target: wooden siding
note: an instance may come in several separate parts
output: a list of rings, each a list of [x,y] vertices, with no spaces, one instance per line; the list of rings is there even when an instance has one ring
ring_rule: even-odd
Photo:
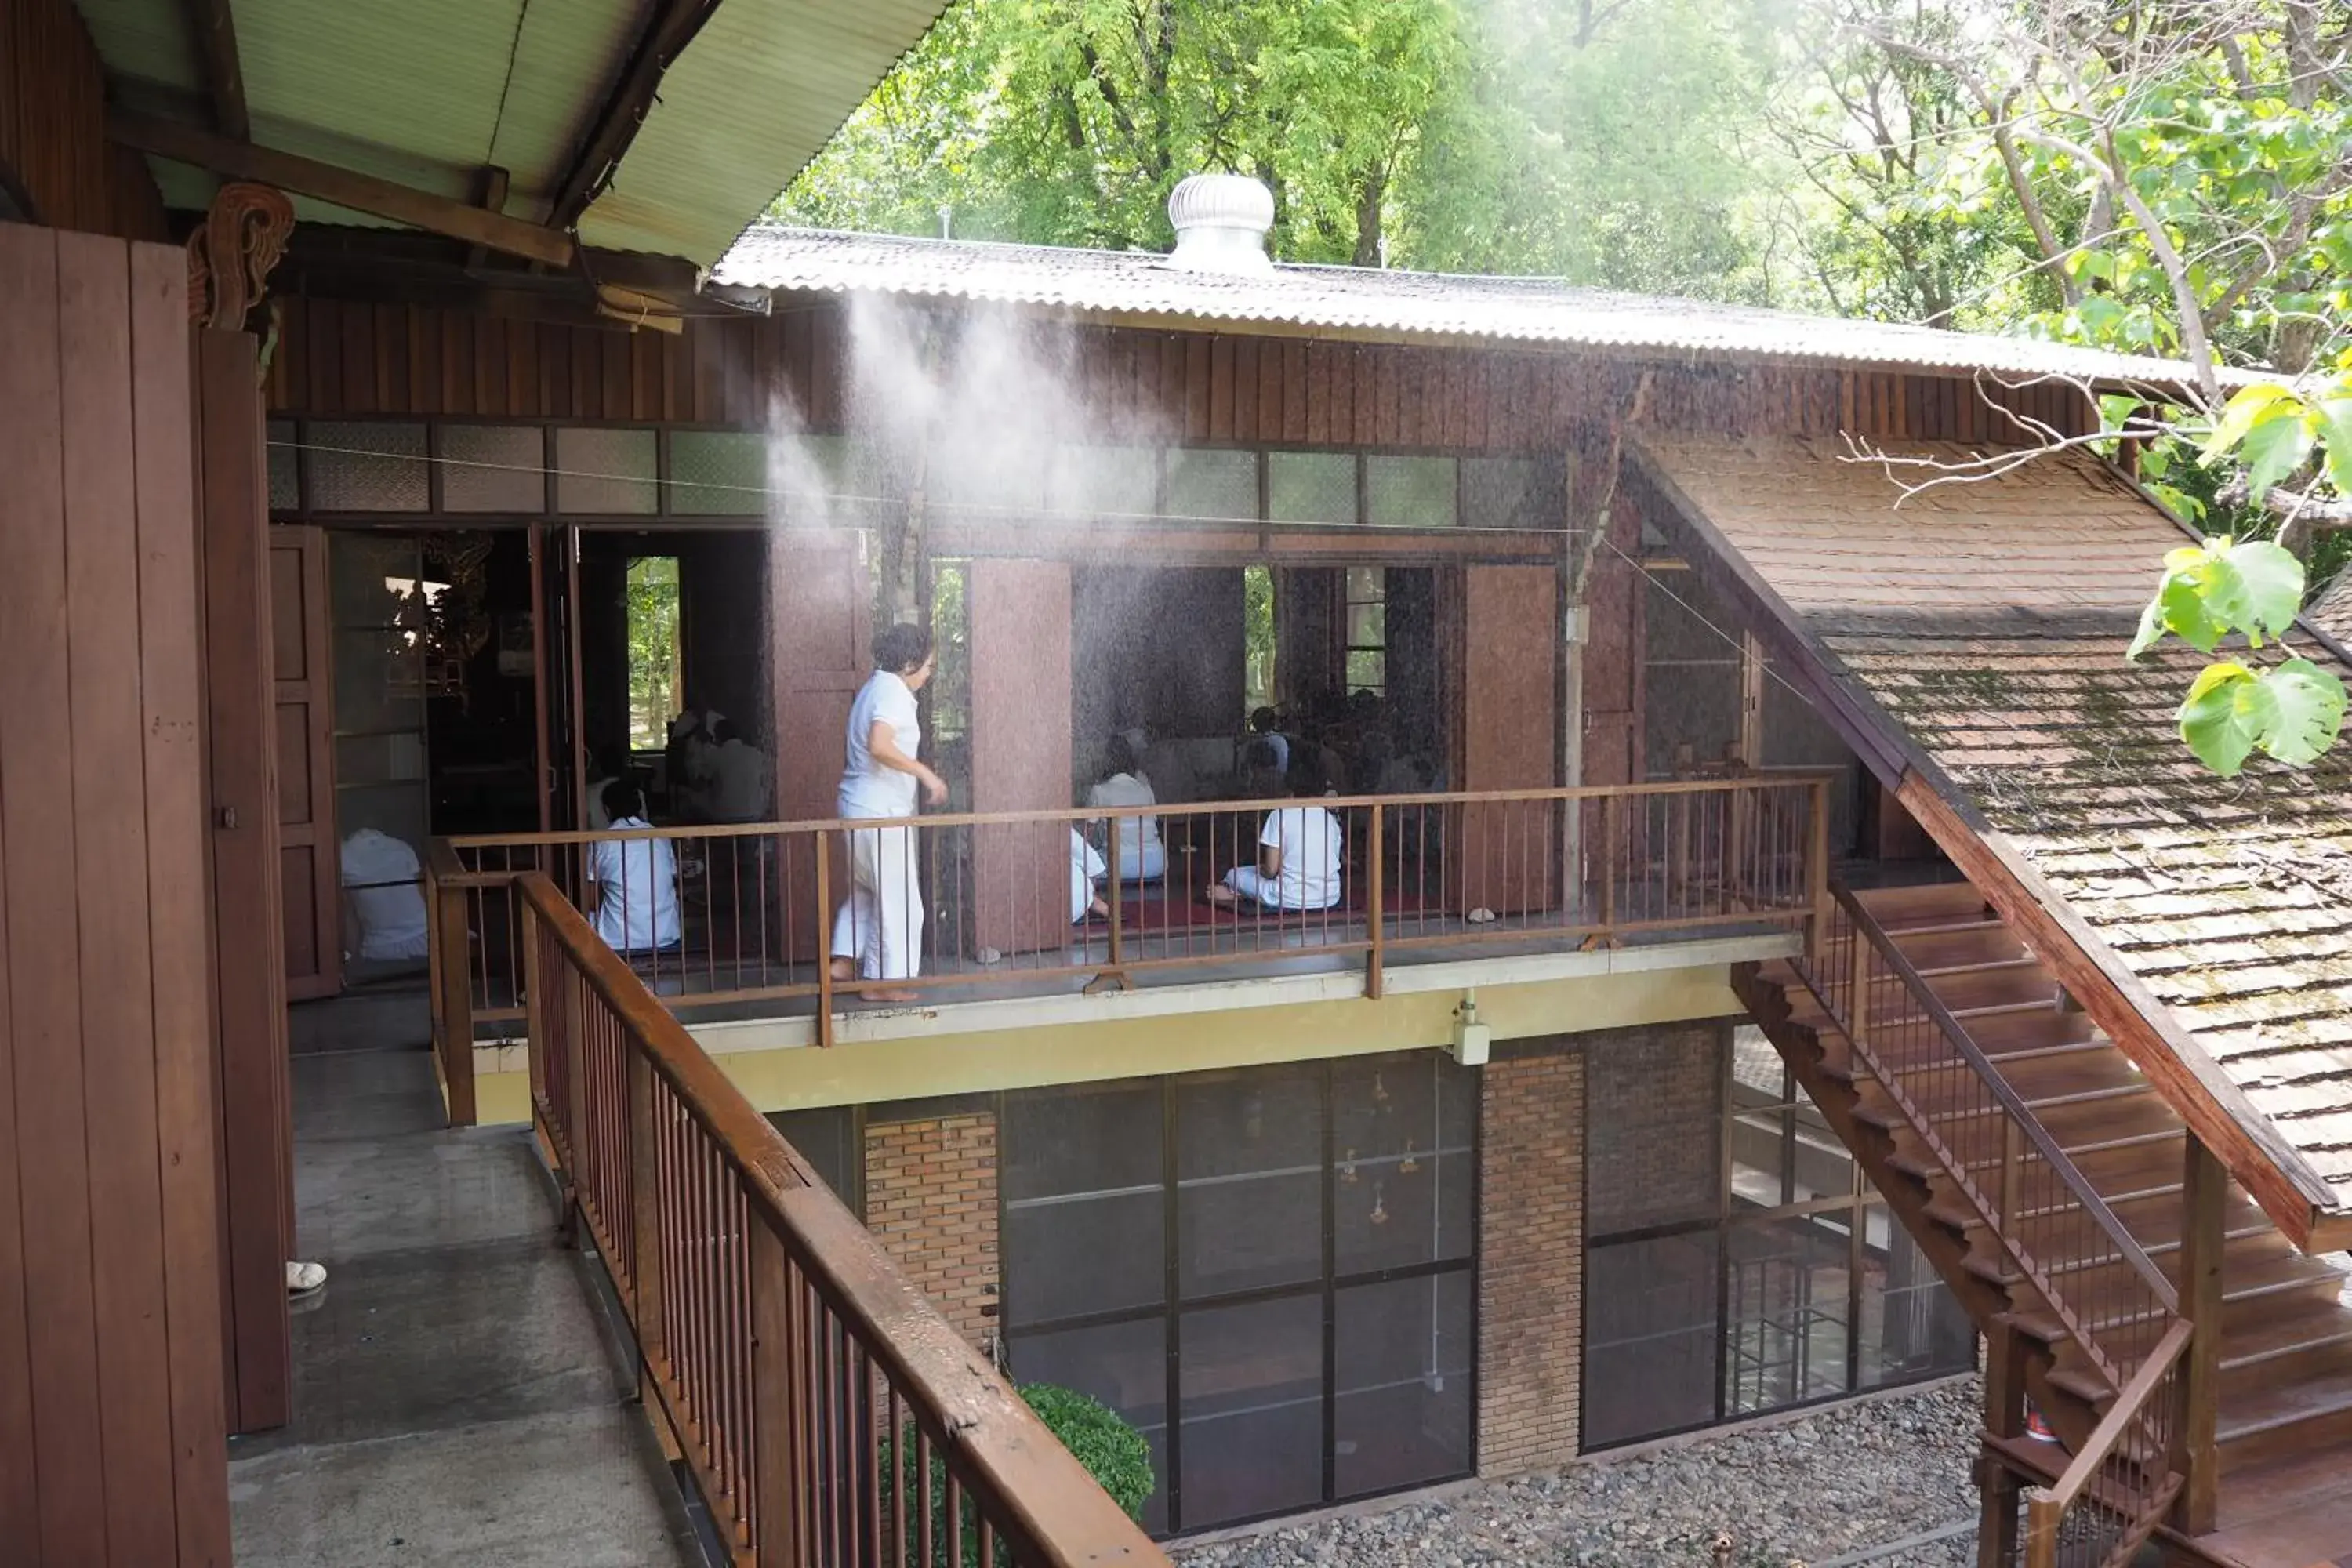
[[[57,227],[135,239],[161,240],[167,236],[165,210],[142,158],[106,140],[106,89],[100,59],[71,0],[0,0],[0,176],[17,200],[29,205],[28,219]]]
[[[971,810],[990,812],[1065,808],[1071,792],[1072,573],[1066,562],[992,560],[971,562],[967,583],[971,655]],[[976,827],[972,831],[972,942],[1008,953],[1066,945],[1070,931],[1069,829],[1057,822]]]
[[[25,226],[0,226],[0,579],[10,584],[9,613],[0,616],[0,1537],[10,1561],[226,1564],[228,1553],[218,1255],[207,1041],[197,596],[184,258],[177,250]]]
[[[1622,415],[1648,376],[1647,414],[1662,428],[2022,443],[2027,434],[1992,406],[1995,400],[2064,431],[2085,428],[2095,414],[2071,388],[2056,383],[2012,391],[1957,377],[1720,363],[1648,363],[1570,351],[1466,350],[1078,326],[1066,329],[1072,406],[1090,412],[1092,437],[1207,444],[1360,446],[1469,451],[1558,450],[1579,425]],[[268,383],[272,411],[324,417],[421,416],[611,422],[676,422],[763,428],[794,421],[822,432],[841,426],[845,328],[831,304],[788,310],[767,319],[695,318],[680,336],[515,320],[423,307],[292,299]]]

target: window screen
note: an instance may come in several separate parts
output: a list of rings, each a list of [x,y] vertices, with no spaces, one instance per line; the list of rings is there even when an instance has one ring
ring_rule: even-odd
[[[555,431],[556,499],[559,511],[576,514],[643,515],[656,511],[656,432],[647,429],[572,427]]]
[[[445,425],[436,431],[443,467],[443,508],[449,512],[541,514],[547,507],[544,431],[537,426]]]
[[[314,510],[373,513],[425,511],[430,505],[426,428],[423,424],[369,422],[312,422],[305,427],[310,504]]]
[[[1256,520],[1259,515],[1258,479],[1259,454],[1250,451],[1175,448],[1167,453],[1166,513],[1178,518],[1221,520]]]
[[[761,516],[768,511],[771,459],[769,437],[755,434],[708,431],[677,431],[670,434],[669,508],[673,514]]]
[[[1371,525],[1412,529],[1451,528],[1457,522],[1457,461],[1447,457],[1367,457],[1365,479],[1367,520]]]
[[[1268,517],[1276,521],[1351,524],[1358,521],[1356,458],[1349,454],[1274,452],[1266,454],[1268,468]]]

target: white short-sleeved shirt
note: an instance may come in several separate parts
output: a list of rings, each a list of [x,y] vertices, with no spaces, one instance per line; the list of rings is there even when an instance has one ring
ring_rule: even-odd
[[[1088,791],[1087,805],[1093,809],[1153,807],[1158,802],[1148,777],[1120,772],[1094,784]],[[1160,840],[1156,818],[1147,816],[1118,819],[1117,837],[1119,854],[1129,861],[1139,857],[1143,847],[1157,846]]]
[[[1284,908],[1321,910],[1338,903],[1340,894],[1344,826],[1335,815],[1320,806],[1302,804],[1267,813],[1258,844],[1280,848],[1281,856],[1275,901]]]
[[[916,695],[898,673],[877,669],[858,691],[847,721],[845,738],[846,763],[839,792],[838,809],[843,817],[909,817],[918,810],[918,781],[912,774],[881,765],[874,759],[869,743],[871,729],[877,721],[889,726],[901,754],[911,758],[919,755],[921,736]]]
[[[589,874],[599,888],[594,923],[598,935],[617,952],[642,952],[676,945],[680,939],[675,856],[667,838],[644,838],[598,841],[592,847]],[[634,816],[613,822],[614,830],[647,829],[651,825]]]

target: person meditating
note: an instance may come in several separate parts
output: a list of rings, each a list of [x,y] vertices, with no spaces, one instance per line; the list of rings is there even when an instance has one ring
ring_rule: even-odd
[[[1085,804],[1093,810],[1114,810],[1154,807],[1157,804],[1153,787],[1135,759],[1133,745],[1125,735],[1111,735],[1106,746],[1104,776],[1089,788]],[[1165,873],[1165,851],[1156,817],[1150,816],[1118,816],[1115,831],[1117,879],[1121,882],[1155,881]]]
[[[928,629],[903,623],[877,634],[874,645],[875,669],[855,699],[845,732],[846,762],[837,798],[838,815],[845,820],[910,818],[917,815],[919,787],[927,805],[943,805],[948,785],[919,758],[921,738],[916,694],[934,672],[932,640]],[[860,977],[869,984],[860,995],[869,1002],[902,1003],[916,1000],[918,993],[884,983],[911,979],[919,973],[919,946],[924,910],[918,883],[916,828],[907,825],[855,830],[850,834],[852,890],[835,916],[830,950],[833,978],[840,982]]]
[[[1234,867],[1205,896],[1213,904],[1280,910],[1321,910],[1339,904],[1342,891],[1343,825],[1332,812],[1310,802],[1327,793],[1320,773],[1304,753],[1287,776],[1288,793],[1299,802],[1267,813],[1259,837],[1256,864]],[[1272,766],[1272,757],[1262,754],[1252,757],[1253,768]]]

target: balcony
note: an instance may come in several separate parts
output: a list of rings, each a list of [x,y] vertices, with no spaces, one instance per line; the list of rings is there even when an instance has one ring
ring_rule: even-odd
[[[439,839],[425,871],[433,933],[435,1020],[454,1117],[467,1120],[473,1040],[512,1038],[531,993],[521,880],[534,872],[584,906],[596,898],[645,912],[604,926],[634,978],[688,1025],[764,1019],[790,1024],[808,1045],[831,1046],[898,1009],[865,1002],[823,962],[849,889],[852,836],[873,831],[908,847],[893,865],[922,908],[917,974],[883,983],[928,1015],[1021,1000],[1067,1011],[1110,992],[1142,993],[1184,1008],[1437,989],[1691,963],[1769,959],[1795,952],[1825,908],[1830,773],[1773,771],[1633,785],[928,816],[905,822],[806,822]],[[1307,852],[1338,870],[1309,881],[1307,909],[1209,901],[1227,869],[1256,862],[1263,825],[1277,811],[1311,825]],[[845,918],[850,948],[872,935],[870,903]]]

